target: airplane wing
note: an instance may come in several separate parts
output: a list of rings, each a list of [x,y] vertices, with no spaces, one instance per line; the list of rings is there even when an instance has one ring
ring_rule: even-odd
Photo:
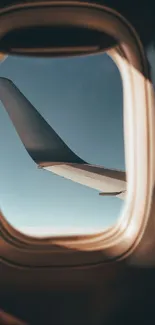
[[[83,160],[70,149],[53,129],[45,120],[28,100],[20,91],[10,79],[0,77],[0,99],[10,118],[21,140],[30,156],[39,167],[50,171],[58,175],[73,181],[97,190],[101,192],[100,195],[111,195],[124,198],[126,189],[126,175],[124,171],[113,170],[104,168],[105,167],[91,165]]]

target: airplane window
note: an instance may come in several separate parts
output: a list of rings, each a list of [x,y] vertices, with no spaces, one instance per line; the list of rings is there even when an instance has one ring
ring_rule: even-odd
[[[1,153],[0,166],[0,207],[8,222],[15,228],[28,235],[43,236],[94,233],[114,224],[120,215],[124,200],[122,199],[126,188],[125,175],[124,141],[123,136],[123,94],[121,77],[118,68],[111,58],[105,53],[86,56],[63,58],[36,58],[9,56],[0,66],[0,149]],[[33,133],[36,129],[40,139],[45,136],[48,143],[47,152],[40,153],[38,147],[34,148],[33,142],[38,142]],[[36,115],[35,108],[52,128],[48,131],[44,129],[45,124],[40,121],[40,116]],[[21,134],[25,137],[27,151],[22,143]],[[106,169],[117,169],[115,173]],[[37,168],[38,164],[46,168]],[[24,118],[24,110],[28,113]],[[22,94],[26,97],[23,102]],[[30,103],[35,107],[29,107]],[[10,82],[4,78],[8,78]]]

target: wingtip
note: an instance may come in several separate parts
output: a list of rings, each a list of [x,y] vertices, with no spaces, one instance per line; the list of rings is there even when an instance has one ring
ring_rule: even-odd
[[[29,101],[22,93],[14,83],[8,78],[0,77],[0,99],[12,122],[20,138],[26,149],[31,157],[37,164],[43,162],[50,162],[83,163],[83,160],[74,153],[59,136],[43,117]]]

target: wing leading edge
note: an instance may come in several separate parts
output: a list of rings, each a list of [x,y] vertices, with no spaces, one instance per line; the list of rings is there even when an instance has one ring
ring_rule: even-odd
[[[10,79],[0,77],[0,99],[10,118],[21,140],[30,156],[38,166],[65,178],[97,190],[101,192],[100,195],[111,195],[123,198],[125,197],[126,187],[126,176],[125,172],[121,171],[108,169],[98,166],[91,165],[83,160],[72,151],[64,142],[27,99],[20,91]]]

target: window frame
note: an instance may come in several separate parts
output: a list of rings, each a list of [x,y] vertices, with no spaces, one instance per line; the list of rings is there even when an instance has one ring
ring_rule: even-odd
[[[123,87],[125,126],[124,130],[125,140],[125,152],[127,176],[128,180],[126,203],[122,212],[122,216],[118,220],[114,226],[98,234],[91,235],[39,238],[27,236],[14,229],[7,221],[1,212],[0,219],[0,230],[1,234],[0,243],[0,254],[4,262],[22,267],[65,267],[81,265],[96,264],[123,258],[132,252],[138,244],[142,237],[149,217],[154,180],[154,170],[153,166],[154,158],[154,132],[153,125],[154,121],[153,108],[154,93],[147,66],[147,60],[141,43],[135,31],[129,23],[117,12],[104,6],[75,1],[52,1],[50,2],[44,2],[20,4],[8,7],[4,9],[0,10],[0,20],[3,20],[2,29],[13,28],[15,22],[19,24],[28,18],[29,14],[34,7],[38,10],[37,21],[46,12],[46,20],[48,24],[51,15],[55,21],[60,19],[71,24],[79,24],[97,28],[120,40],[120,45],[112,49],[107,52],[118,66],[122,79]],[[56,14],[57,10],[61,11],[60,15]],[[65,14],[61,8],[65,8]],[[20,14],[23,10],[24,16]],[[25,16],[25,8],[27,13]],[[13,16],[13,20],[9,19]]]

